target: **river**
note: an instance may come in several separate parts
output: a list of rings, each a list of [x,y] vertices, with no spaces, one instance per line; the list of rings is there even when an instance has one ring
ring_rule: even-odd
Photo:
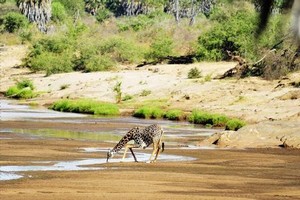
[[[16,101],[0,100],[0,130],[1,136],[0,141],[9,140],[11,134],[21,134],[27,136],[27,138],[48,138],[84,140],[88,140],[112,143],[113,147],[120,139],[131,127],[138,126],[144,126],[156,123],[161,125],[165,131],[164,140],[166,144],[169,148],[200,148],[195,145],[199,139],[206,137],[216,132],[216,129],[209,129],[196,125],[191,124],[187,122],[180,122],[165,120],[151,120],[139,119],[131,117],[96,117],[89,115],[70,113],[65,113],[53,111],[45,108],[39,108],[26,105],[21,105]],[[106,167],[92,167],[89,165],[102,164],[106,164],[106,158],[83,158],[79,160],[65,161],[55,161],[31,162],[33,165],[8,165],[0,166],[0,181],[23,178],[20,172],[35,171],[60,171],[83,170],[100,170]],[[162,162],[183,161],[193,160],[195,158],[182,156],[165,154],[161,154],[159,158]],[[138,151],[136,155],[141,162],[146,162],[151,154]],[[93,152],[102,152],[108,150],[101,148],[82,148],[78,150],[88,153]],[[110,162],[121,162],[120,158],[110,160]],[[131,158],[126,158],[124,162],[132,162]],[[24,126],[27,124],[34,124],[30,126]],[[64,123],[64,127],[59,125]]]

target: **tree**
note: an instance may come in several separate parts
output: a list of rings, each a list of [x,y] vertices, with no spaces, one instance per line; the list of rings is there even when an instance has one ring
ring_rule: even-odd
[[[19,8],[22,14],[26,16],[30,22],[36,23],[38,27],[38,29],[42,32],[47,32],[47,28],[46,24],[50,21],[51,15],[51,0],[17,0],[17,5]]]
[[[176,22],[178,23],[181,17],[182,18],[190,18],[190,25],[193,25],[195,21],[196,16],[200,13],[202,13],[206,16],[210,16],[208,15],[210,14],[214,4],[215,4],[215,0],[169,0],[165,9],[167,11],[166,12],[174,14]]]

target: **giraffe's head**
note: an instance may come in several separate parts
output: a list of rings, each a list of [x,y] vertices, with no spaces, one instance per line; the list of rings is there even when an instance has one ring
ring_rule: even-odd
[[[109,158],[112,158],[114,156],[115,152],[109,149],[107,153],[107,161],[105,162],[108,162]]]

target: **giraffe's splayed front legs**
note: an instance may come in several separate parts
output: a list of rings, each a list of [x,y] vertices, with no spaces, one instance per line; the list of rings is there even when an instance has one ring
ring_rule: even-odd
[[[123,163],[126,156],[126,154],[128,150],[128,148],[131,152],[136,163],[137,162],[138,162],[134,153],[132,149],[133,148],[140,148],[137,146],[132,144],[127,144],[125,147],[125,149],[122,160]]]

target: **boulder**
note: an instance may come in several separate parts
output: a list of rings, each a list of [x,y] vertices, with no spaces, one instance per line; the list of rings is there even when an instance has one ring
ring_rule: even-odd
[[[246,148],[256,148],[275,147],[296,148],[300,148],[300,123],[297,121],[280,121],[264,121],[257,124],[249,125],[242,128],[237,131],[224,131],[216,133],[199,143],[200,146],[209,146],[214,144],[220,147]]]

